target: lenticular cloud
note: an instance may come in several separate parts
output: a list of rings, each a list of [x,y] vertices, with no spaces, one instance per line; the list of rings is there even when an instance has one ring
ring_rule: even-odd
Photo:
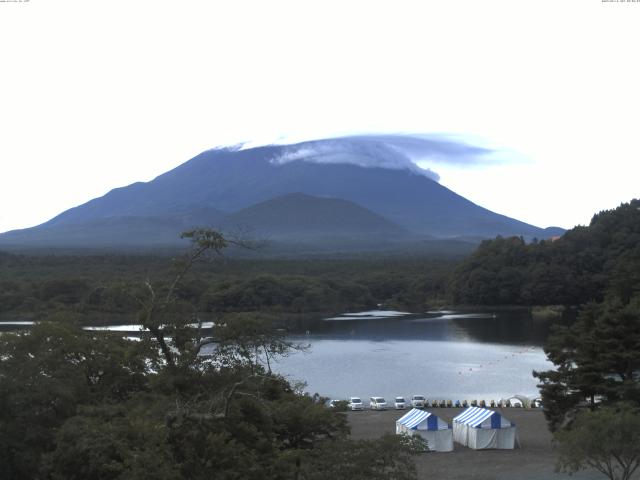
[[[273,163],[281,164],[296,161],[304,161],[317,163],[354,164],[359,166],[408,170],[439,182],[439,175],[431,169],[417,165],[417,161],[433,161],[437,163],[462,164],[478,164],[479,157],[490,152],[490,150],[435,136],[389,135],[361,135],[309,141],[291,145],[283,145],[281,154],[272,159]]]

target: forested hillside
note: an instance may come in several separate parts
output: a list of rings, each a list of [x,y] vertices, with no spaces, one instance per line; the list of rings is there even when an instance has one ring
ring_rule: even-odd
[[[553,304],[580,305],[590,301],[601,301],[609,291],[627,300],[640,289],[640,200],[634,200],[613,210],[603,211],[594,216],[589,226],[578,226],[555,240],[538,241],[528,244],[520,237],[499,238],[483,242],[475,253],[463,262],[455,271],[449,289],[452,302],[456,304],[494,305],[501,304],[536,305]]]
[[[195,275],[182,282],[176,293],[179,299],[189,302],[195,312],[204,317],[229,313],[258,311],[272,314],[283,322],[309,321],[327,314],[331,315],[351,310],[375,308],[379,304],[393,308],[404,308],[419,311],[435,301],[444,302],[446,280],[455,260],[418,257],[367,257],[360,259],[253,260],[220,258],[194,266]],[[0,318],[45,318],[53,312],[72,312],[84,323],[110,323],[133,320],[139,308],[135,296],[143,286],[146,279],[154,280],[166,277],[171,265],[170,258],[157,256],[109,255],[81,256],[32,256],[1,254],[0,259]]]

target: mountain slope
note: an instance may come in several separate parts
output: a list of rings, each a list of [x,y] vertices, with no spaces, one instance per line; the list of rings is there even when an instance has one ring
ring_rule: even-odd
[[[339,199],[321,198],[299,193],[292,193],[271,199],[248,207],[226,217],[221,225],[227,228],[246,227],[260,234],[275,238],[293,239],[321,237],[345,237],[372,236],[407,237],[409,232],[379,215],[352,202]]]
[[[218,225],[226,215],[214,209],[202,208],[166,216],[114,216],[61,224],[49,223],[37,227],[0,234],[0,245],[34,247],[96,247],[100,248],[117,247],[170,246],[182,243],[179,237],[180,233],[196,226]]]
[[[182,229],[198,225],[221,225],[223,215],[240,215],[239,211],[253,205],[296,192],[316,197],[339,199],[354,203],[413,233],[439,237],[464,236],[486,237],[517,235],[543,238],[557,234],[487,210],[469,201],[415,170],[360,166],[346,163],[320,163],[303,159],[281,162],[289,146],[266,146],[247,150],[221,149],[207,151],[148,183],[137,183],[113,190],[106,195],[64,212],[41,226],[0,235],[0,243],[31,243],[46,244],[54,239],[64,242],[65,231],[74,233],[76,239],[84,228],[89,232],[85,236],[88,242],[93,242],[90,230],[98,233],[100,223],[131,225],[132,219],[145,219],[150,222],[175,223],[171,228],[157,230],[162,238],[176,227]],[[103,235],[101,245],[120,241],[135,242],[141,245],[148,243],[150,232],[137,232],[135,228],[118,236]],[[202,211],[218,213],[202,216]],[[292,235],[296,229],[291,227],[288,231]],[[300,224],[302,231],[308,228]]]
[[[346,164],[325,164],[311,163],[300,160],[282,164],[271,163],[283,153],[280,146],[269,146],[246,150],[214,150],[202,153],[193,159],[148,183],[138,183],[112,191],[106,195],[63,213],[50,221],[49,225],[80,223],[88,220],[113,216],[161,216],[197,207],[212,207],[229,213],[272,198],[294,192],[300,192],[315,196],[339,198],[351,201],[382,215],[400,225],[418,232],[441,236],[460,235],[494,236],[498,234],[507,235],[543,235],[544,230],[492,212],[476,205],[427,177],[410,171],[381,168],[369,168]]]

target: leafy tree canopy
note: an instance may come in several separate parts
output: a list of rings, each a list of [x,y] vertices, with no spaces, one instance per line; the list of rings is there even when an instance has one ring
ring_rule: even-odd
[[[477,250],[457,268],[450,285],[450,293],[454,303],[461,304],[493,305],[497,304],[546,305],[552,304],[579,305],[592,301],[602,301],[608,293],[614,294],[626,302],[640,291],[640,200],[633,200],[613,210],[601,212],[594,216],[588,227],[578,226],[567,232],[559,239],[527,243],[521,238],[500,238],[483,242]]]
[[[626,405],[620,405],[615,408],[609,407],[603,408],[593,412],[589,411],[584,411],[580,413],[570,428],[557,433],[555,437],[559,446],[559,455],[557,470],[567,472],[571,474],[586,468],[592,468],[600,472],[611,480],[629,480],[640,465],[640,414],[637,409]]]
[[[583,308],[576,322],[569,326],[556,324],[545,347],[548,358],[555,364],[557,369],[534,373],[541,381],[541,390],[547,419],[552,431],[567,423],[581,406],[588,405],[594,406],[596,402],[611,403],[624,400],[640,404],[640,385],[639,381],[640,367],[640,296],[635,297],[625,304],[618,298],[611,296],[602,304],[590,303]]]
[[[283,378],[271,372],[270,361],[299,347],[287,341],[273,324],[256,314],[235,314],[205,333],[192,300],[182,292],[195,263],[235,242],[214,232],[199,229],[184,235],[193,241],[193,250],[175,261],[174,269],[168,280],[157,282],[147,278],[140,287],[125,292],[139,308],[139,322],[147,329],[137,342],[108,333],[83,330],[67,312],[51,318],[50,322],[38,323],[30,332],[2,334],[0,343],[0,478],[15,479],[189,479],[316,479],[320,468],[330,465],[334,472],[339,461],[358,476],[351,477],[415,479],[415,470],[408,457],[417,451],[413,445],[386,438],[379,443],[349,441],[345,414],[324,407],[324,399],[300,394]]]

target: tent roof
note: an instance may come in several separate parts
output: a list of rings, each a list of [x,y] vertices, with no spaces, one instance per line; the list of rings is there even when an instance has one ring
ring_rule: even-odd
[[[396,423],[404,426],[409,429],[424,429],[418,426],[424,426],[426,421],[427,430],[442,430],[450,428],[447,424],[432,413],[414,408],[397,420]]]
[[[458,416],[454,417],[453,421],[467,425],[473,428],[478,428],[483,426],[484,422],[491,419],[490,423],[484,424],[485,428],[502,428],[514,425],[502,417],[498,412],[478,407],[469,407]]]

